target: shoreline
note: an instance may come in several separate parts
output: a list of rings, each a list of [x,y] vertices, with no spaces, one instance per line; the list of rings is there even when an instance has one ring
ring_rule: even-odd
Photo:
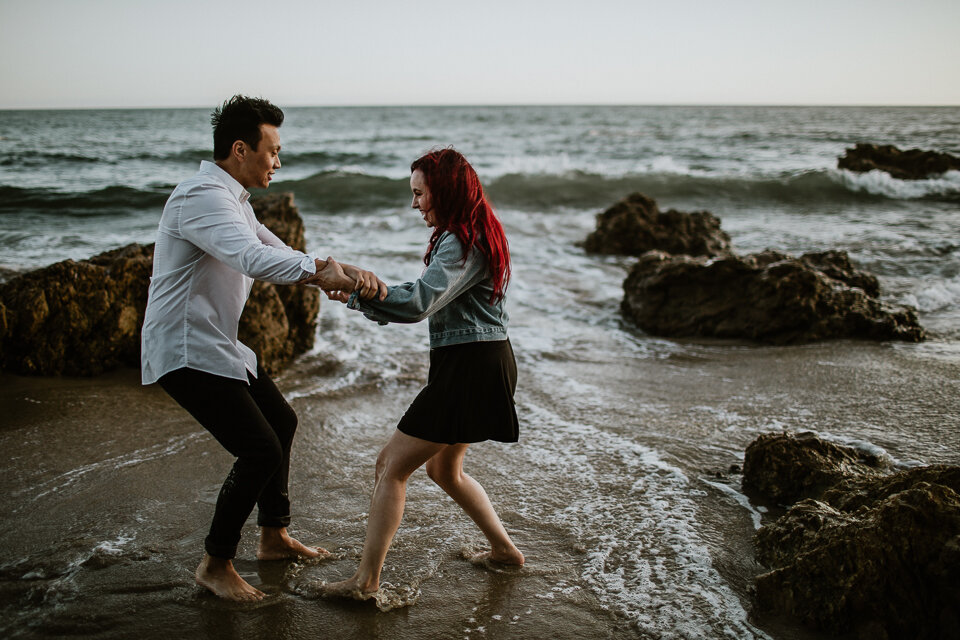
[[[304,541],[322,544],[338,554],[331,563],[264,565],[253,560],[255,528],[248,522],[237,566],[274,594],[268,606],[241,614],[264,624],[285,625],[290,615],[309,622],[286,637],[313,637],[331,615],[344,629],[381,629],[385,622],[398,639],[420,637],[415,629],[439,629],[431,618],[453,616],[466,629],[485,625],[474,609],[486,611],[487,638],[549,628],[561,639],[570,626],[625,639],[655,624],[649,604],[634,597],[694,599],[695,590],[723,588],[730,608],[711,615],[742,616],[779,640],[824,638],[776,617],[753,618],[748,592],[759,567],[752,555],[753,514],[716,482],[741,494],[736,478],[716,479],[714,472],[742,459],[743,447],[757,433],[783,427],[788,417],[818,424],[821,435],[840,440],[869,442],[906,464],[926,451],[924,462],[956,461],[960,435],[944,432],[951,415],[960,415],[960,364],[930,365],[915,351],[845,341],[799,347],[751,347],[687,343],[682,353],[623,362],[610,355],[553,362],[548,374],[534,379],[530,329],[517,329],[513,337],[523,373],[518,394],[523,423],[519,445],[481,444],[471,448],[467,466],[486,486],[530,563],[518,574],[487,574],[459,558],[461,548],[483,543],[471,525],[420,471],[411,481],[408,510],[388,560],[385,581],[421,593],[414,605],[390,613],[314,599],[313,583],[346,575],[360,551],[374,457],[426,374],[417,357],[393,377],[374,380],[359,378],[346,387],[323,386],[343,376],[349,360],[333,366],[323,349],[299,358],[277,381],[302,420],[294,450],[291,490],[295,504],[294,530]],[[32,609],[41,629],[58,629],[97,598],[113,599],[123,612],[146,596],[152,612],[139,620],[117,613],[105,629],[74,632],[83,637],[155,636],[143,624],[201,629],[202,637],[222,638],[201,620],[238,616],[236,609],[206,597],[191,585],[211,504],[230,458],[157,387],[140,387],[138,370],[124,369],[95,378],[29,378],[0,374],[0,412],[8,416],[0,444],[18,453],[0,477],[9,496],[2,520],[2,592],[14,603],[39,587],[58,605]],[[663,534],[683,553],[704,554],[717,577],[697,586],[661,582],[682,575],[680,566],[650,575],[654,582],[634,592],[642,567],[668,552],[656,543]],[[606,592],[590,558],[598,553],[624,570],[625,590]],[[870,423],[896,424],[935,407],[941,412],[911,425],[911,441]],[[924,395],[901,384],[922,374]],[[15,531],[44,522],[30,539],[21,539]],[[658,534],[643,523],[652,516],[665,530]],[[693,605],[693,619],[709,614]]]

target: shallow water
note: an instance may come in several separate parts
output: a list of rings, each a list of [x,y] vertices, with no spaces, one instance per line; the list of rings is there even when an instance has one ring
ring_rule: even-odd
[[[504,521],[529,561],[524,569],[490,572],[463,561],[461,551],[483,544],[477,530],[421,471],[411,478],[407,512],[383,572],[390,598],[411,605],[385,614],[372,604],[315,599],[316,582],[344,577],[353,570],[361,547],[375,455],[415,388],[422,366],[416,361],[392,380],[368,380],[344,389],[323,360],[306,359],[281,378],[281,387],[292,393],[290,379],[312,375],[338,389],[316,391],[292,400],[301,418],[292,477],[296,536],[334,550],[336,559],[315,563],[255,562],[255,524],[248,524],[237,564],[243,576],[272,595],[261,606],[243,606],[218,601],[192,585],[192,575],[228,456],[157,389],[140,389],[135,372],[125,371],[96,380],[52,381],[4,377],[1,401],[8,419],[0,438],[4,450],[17,451],[0,478],[6,498],[1,517],[3,632],[9,637],[100,637],[163,636],[307,638],[334,634],[358,638],[491,637],[803,638],[804,633],[750,615],[749,585],[761,568],[754,562],[749,539],[764,509],[739,494],[738,476],[724,473],[755,435],[768,430],[817,428],[842,440],[869,442],[905,462],[956,462],[957,435],[944,427],[959,415],[956,366],[931,367],[903,350],[843,343],[811,348],[691,348],[688,355],[638,360],[613,354],[551,367],[548,376],[516,337],[524,378],[518,395],[525,433],[519,445],[477,444],[467,457],[468,470],[487,487]],[[885,435],[908,424],[914,446],[904,447]],[[937,407],[916,400],[922,392],[937,398]],[[611,367],[625,376],[599,375]]]
[[[221,603],[193,586],[192,577],[216,494],[231,461],[225,452],[157,388],[140,388],[137,372],[126,370],[88,381],[2,377],[0,397],[5,417],[0,446],[12,453],[0,476],[5,501],[0,516],[0,577],[5,635],[16,637],[114,637],[183,635],[205,637],[382,637],[814,638],[794,625],[752,614],[749,586],[762,568],[754,561],[750,536],[768,512],[741,495],[738,476],[727,472],[751,439],[766,431],[813,430],[835,440],[883,451],[899,464],[957,462],[960,371],[946,344],[899,345],[841,341],[794,347],[771,347],[715,342],[678,342],[647,337],[618,321],[620,260],[584,257],[573,246],[557,242],[552,264],[530,265],[517,250],[511,333],[519,363],[520,444],[483,443],[471,447],[466,469],[483,483],[528,562],[524,569],[493,572],[470,565],[460,554],[484,543],[477,529],[420,470],[411,479],[406,514],[384,570],[387,613],[372,604],[317,599],[316,584],[350,575],[361,548],[375,456],[426,376],[425,326],[378,326],[331,302],[323,305],[319,345],[278,378],[300,417],[291,482],[296,536],[335,551],[335,559],[307,564],[255,562],[255,526],[249,522],[237,564],[243,576],[272,595],[258,607]]]

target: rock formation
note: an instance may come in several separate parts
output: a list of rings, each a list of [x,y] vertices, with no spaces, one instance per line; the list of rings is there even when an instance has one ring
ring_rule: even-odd
[[[764,435],[748,447],[748,459],[744,465],[744,485],[776,487],[771,495],[811,495],[791,507],[781,518],[760,528],[756,537],[758,559],[771,570],[756,578],[756,597],[759,608],[787,614],[820,631],[838,634],[853,633],[862,638],[960,638],[960,466],[935,465],[881,474],[879,460],[854,449],[825,442],[811,435]],[[815,476],[813,483],[801,480],[807,472]]]
[[[917,149],[901,150],[892,145],[882,145],[857,143],[853,149],[848,148],[838,162],[839,168],[857,172],[867,172],[873,170],[885,171],[895,178],[903,180],[914,180],[934,177],[950,170],[960,171],[960,158],[944,153]]]
[[[795,435],[777,434],[764,434],[752,442],[746,449],[743,467],[743,488],[768,500],[781,504],[789,504],[804,498],[818,496],[826,489],[851,476],[877,477],[885,466],[883,461],[868,453],[822,440],[810,432]]]
[[[713,259],[669,255],[663,252],[651,251],[643,255],[631,269],[624,283],[625,295],[621,305],[622,313],[645,331],[657,335],[679,337],[701,336],[746,339],[776,344],[798,343],[833,338],[921,341],[925,334],[912,308],[890,305],[874,297],[880,290],[873,275],[854,269],[843,251],[808,254],[797,258],[773,251],[743,256],[729,255]]]
[[[640,255],[652,249],[674,254],[685,254],[697,256],[715,256],[727,253],[730,247],[730,237],[720,229],[720,220],[707,211],[685,213],[670,209],[665,213],[660,211],[654,200],[640,193],[632,193],[597,216],[597,228],[585,239],[584,246],[588,252],[608,254]]]
[[[153,247],[133,244],[78,262],[67,260],[16,277],[0,285],[0,368],[13,373],[49,375],[94,375],[121,365],[138,366],[140,349],[139,338],[147,296],[147,288],[152,270]]]
[[[82,261],[68,260],[14,277],[0,285],[0,369],[13,373],[43,375],[95,375],[122,365],[140,367],[140,335],[152,266],[153,246],[132,244]],[[275,372],[293,357],[312,347],[319,304],[319,291],[303,287],[278,287],[265,283],[256,283],[241,320],[240,338],[257,353],[266,369]],[[252,202],[258,218],[288,244],[301,250],[305,248],[303,225],[290,193],[262,197]]]
[[[914,309],[880,302],[878,278],[854,267],[844,251],[824,251],[795,258],[772,250],[739,257],[731,249],[729,236],[720,229],[720,220],[706,211],[683,213],[672,210],[662,214],[654,200],[640,193],[633,193],[598,215],[596,228],[583,243],[588,252],[641,256],[623,284],[625,293],[621,306],[623,315],[651,334],[675,337],[712,337],[754,340],[777,344],[797,343],[832,338],[921,341],[925,336]]]

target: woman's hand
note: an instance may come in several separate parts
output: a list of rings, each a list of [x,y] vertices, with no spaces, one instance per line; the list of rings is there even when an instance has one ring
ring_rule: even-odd
[[[350,297],[350,293],[339,290],[328,290],[323,292],[327,295],[328,299],[336,301],[343,303],[347,303]]]
[[[351,265],[343,264],[341,266],[346,276],[354,280],[354,289],[362,299],[370,299],[378,295],[378,300],[383,300],[386,296],[388,292],[387,285],[382,281],[372,272],[360,269]]]

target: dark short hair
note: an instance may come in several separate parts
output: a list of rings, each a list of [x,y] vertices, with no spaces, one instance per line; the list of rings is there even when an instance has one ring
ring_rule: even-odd
[[[266,124],[278,127],[282,125],[284,117],[283,111],[265,99],[259,98],[252,98],[238,94],[227,100],[213,111],[211,117],[214,139],[214,160],[222,160],[229,156],[231,147],[236,140],[241,140],[248,144],[255,151],[261,138],[260,125]]]

